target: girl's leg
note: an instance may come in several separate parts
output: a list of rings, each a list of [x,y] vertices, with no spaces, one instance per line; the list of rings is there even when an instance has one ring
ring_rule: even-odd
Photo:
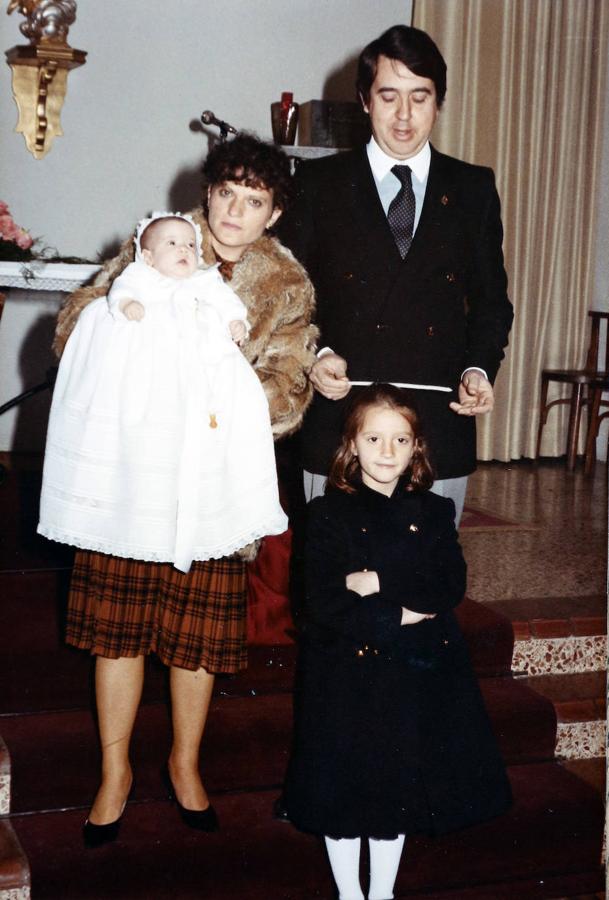
[[[126,802],[132,782],[132,773],[129,758],[129,744],[142,691],[144,671],[144,656],[111,659],[98,656],[96,660],[95,675],[96,700],[102,756],[102,781],[89,815],[89,821],[95,825],[109,824],[119,818]]]
[[[394,840],[376,840],[371,838],[369,842],[370,856],[370,877],[369,900],[390,900],[394,896],[393,891],[405,838],[405,835],[400,835]]]
[[[339,900],[364,900],[364,895],[362,891],[359,876],[360,847],[361,843],[361,838],[347,839],[333,839],[326,836],[325,841],[332,872],[339,892]]]
[[[172,708],[173,742],[168,762],[169,774],[178,802],[188,810],[205,810],[209,805],[209,799],[201,781],[199,770],[199,754],[201,741],[206,721],[214,684],[214,675],[209,673],[203,668],[193,671],[176,667],[170,667],[170,687]]]

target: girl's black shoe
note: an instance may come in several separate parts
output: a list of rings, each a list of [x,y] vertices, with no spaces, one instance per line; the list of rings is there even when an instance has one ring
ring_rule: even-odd
[[[189,827],[193,829],[209,833],[218,831],[220,827],[218,817],[214,807],[210,804],[205,810],[193,810],[185,808],[177,799],[169,773],[168,767],[166,765],[162,771],[162,777],[168,790],[169,799],[175,803],[178,809],[182,821]]]

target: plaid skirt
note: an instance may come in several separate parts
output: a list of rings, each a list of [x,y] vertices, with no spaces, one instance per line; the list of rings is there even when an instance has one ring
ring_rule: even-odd
[[[234,673],[247,665],[246,634],[246,565],[242,559],[233,557],[194,562],[188,573],[181,572],[168,563],[146,562],[117,557],[92,551],[77,551],[75,558],[67,609],[66,642],[106,658],[133,657],[154,652],[165,665],[194,670],[203,667],[210,673]]]

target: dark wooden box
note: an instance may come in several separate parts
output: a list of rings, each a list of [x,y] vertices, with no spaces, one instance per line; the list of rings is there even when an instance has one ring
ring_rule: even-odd
[[[370,132],[368,116],[364,112],[358,102],[312,100],[299,105],[298,145],[305,146],[348,148],[360,145],[368,141]]]

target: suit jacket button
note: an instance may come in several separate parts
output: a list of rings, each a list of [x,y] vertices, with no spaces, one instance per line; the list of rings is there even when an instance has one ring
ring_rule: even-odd
[[[435,336],[435,332],[434,327],[430,325],[430,326],[427,327],[426,331],[427,337],[431,337]]]
[[[343,277],[344,277],[345,280],[352,280],[353,278],[354,277],[352,272],[345,272]]]
[[[455,273],[451,272],[450,272],[446,274],[446,279],[449,283],[453,283],[456,281],[456,277]]]

